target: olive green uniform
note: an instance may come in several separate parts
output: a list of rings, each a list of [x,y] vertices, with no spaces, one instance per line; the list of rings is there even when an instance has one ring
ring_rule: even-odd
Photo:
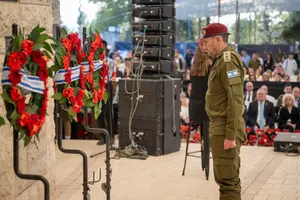
[[[248,65],[248,68],[251,68],[255,71],[258,69],[261,64],[259,60],[253,61],[255,60],[251,60]]]
[[[214,174],[216,183],[220,186],[220,200],[241,200],[241,184],[239,176],[240,162],[240,156],[239,158],[241,144],[245,141],[245,123],[243,118],[244,108],[243,98],[244,100],[243,86],[244,74],[242,61],[239,55],[229,46],[228,46],[218,54],[213,63],[208,82],[208,90],[206,94],[206,110],[211,122],[210,127],[210,137],[211,147],[214,165]],[[236,148],[224,150],[224,139],[231,140],[236,140]]]

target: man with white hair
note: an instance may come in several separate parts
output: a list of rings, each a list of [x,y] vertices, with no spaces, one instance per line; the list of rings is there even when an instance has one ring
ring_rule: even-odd
[[[265,131],[270,128],[274,128],[275,114],[275,110],[274,105],[270,101],[266,100],[267,92],[263,89],[259,89],[257,92],[257,98],[254,102],[250,103],[248,112],[249,126],[253,128],[254,130],[256,129],[260,129]]]
[[[247,109],[249,108],[249,104],[255,100],[255,92],[253,91],[254,87],[252,82],[247,82],[246,85],[246,91],[244,97],[244,103]]]
[[[267,96],[266,94],[266,100],[267,100],[273,103],[274,107],[276,103],[276,99],[272,96],[268,95],[268,87],[265,85],[264,85],[260,88],[262,89],[266,92]]]

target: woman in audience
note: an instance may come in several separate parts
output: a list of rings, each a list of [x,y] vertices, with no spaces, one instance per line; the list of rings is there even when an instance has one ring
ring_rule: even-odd
[[[273,79],[272,81],[277,82],[282,82],[282,79],[280,75],[276,74]]]
[[[291,82],[290,77],[288,74],[286,74],[283,79],[284,82]]]
[[[288,129],[290,132],[294,132],[294,130],[299,129],[300,125],[300,115],[298,109],[295,105],[295,99],[293,95],[291,94],[285,94],[283,98],[283,103],[281,108],[279,112],[278,128],[282,130],[284,129]]]
[[[267,54],[267,57],[265,61],[264,62],[264,71],[270,70],[273,71],[274,67],[274,65],[273,58],[271,54]]]
[[[183,91],[180,95],[181,107],[180,113],[180,117],[182,121],[183,124],[186,125],[189,123],[189,100],[186,96],[184,92]]]
[[[250,82],[256,81],[256,75],[254,74],[249,74],[249,78],[248,81],[252,81]]]
[[[269,82],[269,78],[266,72],[264,73],[263,73],[262,77],[258,80],[260,81]]]

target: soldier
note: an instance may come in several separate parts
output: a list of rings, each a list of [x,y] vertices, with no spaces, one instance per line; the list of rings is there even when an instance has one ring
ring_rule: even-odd
[[[206,94],[206,111],[210,119],[210,138],[214,167],[214,174],[216,183],[220,186],[220,200],[241,200],[241,182],[239,177],[240,163],[240,157],[239,157],[241,145],[245,140],[245,123],[243,118],[244,108],[245,110],[243,101],[244,97],[243,88],[244,73],[242,60],[236,51],[228,45],[228,38],[229,34],[226,26],[219,23],[213,23],[202,29],[202,37],[199,42],[200,48],[214,58],[211,71],[208,80],[208,90]]]

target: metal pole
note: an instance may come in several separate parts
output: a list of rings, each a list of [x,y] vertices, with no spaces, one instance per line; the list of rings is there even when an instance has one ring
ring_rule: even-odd
[[[240,21],[239,12],[239,0],[236,0],[236,23],[235,38],[235,44],[238,44],[239,40],[239,25]]]
[[[218,22],[220,22],[221,10],[221,0],[218,0]]]

